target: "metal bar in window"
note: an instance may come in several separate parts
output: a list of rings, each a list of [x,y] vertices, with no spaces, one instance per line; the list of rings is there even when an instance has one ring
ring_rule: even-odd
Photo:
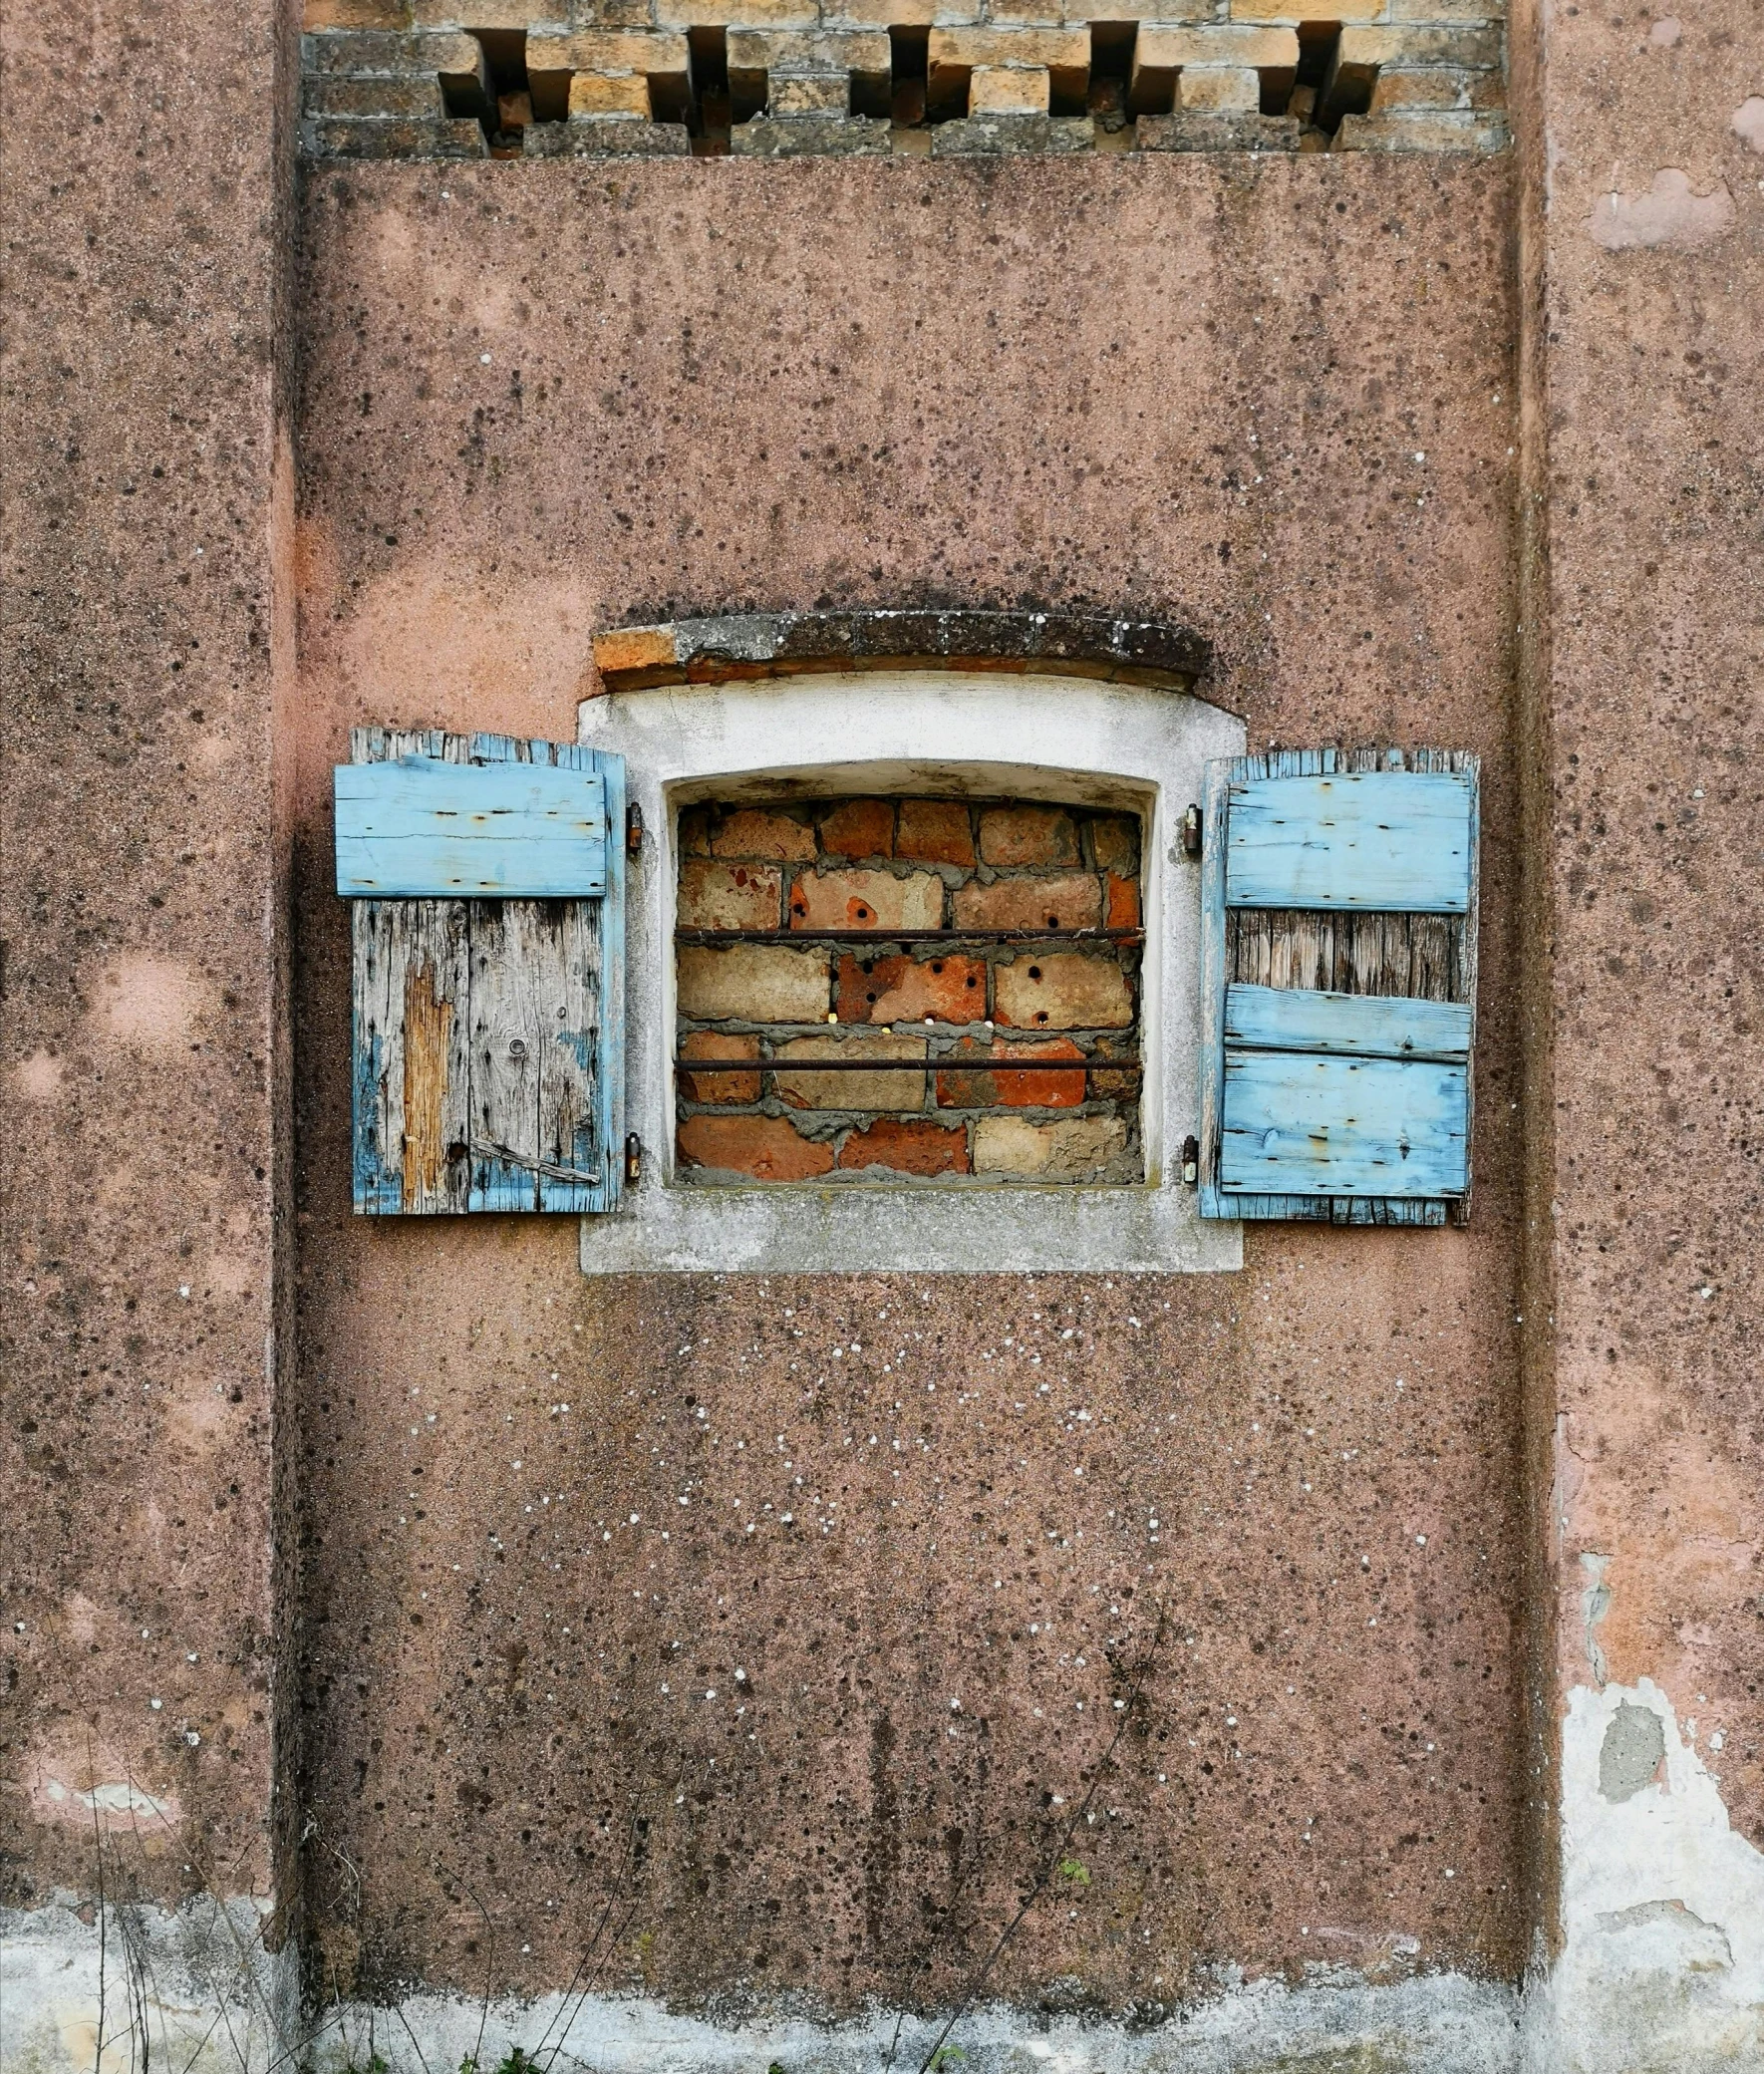
[[[675,931],[675,942],[692,945],[717,946],[750,943],[832,942],[847,943],[957,942],[1037,944],[1053,941],[1081,941],[1127,945],[1141,944],[1145,938],[1143,929],[1100,930],[1096,929],[997,930],[973,929],[901,929],[875,926],[840,930],[811,928],[765,931],[715,930],[682,928]]]
[[[871,1057],[858,1059],[814,1058],[675,1059],[675,1071],[698,1073],[776,1071],[797,1072],[858,1071],[874,1074],[931,1071],[1023,1073],[1140,1071],[1140,1060],[1039,1060],[1031,1056],[999,1057],[978,1055],[968,1058]]]

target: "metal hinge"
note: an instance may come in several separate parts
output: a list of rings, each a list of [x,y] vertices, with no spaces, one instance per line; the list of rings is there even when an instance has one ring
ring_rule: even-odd
[[[1198,1136],[1191,1135],[1186,1137],[1183,1143],[1181,1159],[1181,1177],[1185,1186],[1198,1186],[1200,1147]]]
[[[626,819],[626,846],[628,854],[635,856],[641,851],[644,832],[642,812],[639,803],[633,802],[628,805]]]
[[[1197,804],[1190,804],[1183,814],[1181,826],[1181,844],[1184,855],[1190,858],[1200,858],[1203,846],[1203,824],[1201,807]]]
[[[642,1163],[642,1143],[638,1134],[632,1133],[626,1137],[624,1149],[624,1177],[628,1185],[635,1186],[640,1182]]]

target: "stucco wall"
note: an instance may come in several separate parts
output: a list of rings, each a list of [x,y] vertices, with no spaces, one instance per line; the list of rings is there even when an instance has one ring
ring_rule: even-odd
[[[792,1985],[827,2007],[948,1996],[1037,1870],[1167,1607],[1142,1728],[1127,1736],[1057,1897],[1032,1916],[991,1985],[1126,2006],[1205,1987],[1208,1966],[1517,1969],[1527,1933],[1518,1873],[1518,1389],[1514,1305],[1512,362],[1502,163],[1289,162],[321,168],[309,174],[303,227],[298,942],[302,1457],[309,1870],[328,1982],[347,1992],[407,1978],[534,1992],[566,1981],[610,1892],[622,1934],[590,1973],[687,2002]],[[328,887],[327,769],[359,720],[572,735],[593,626],[726,606],[1031,598],[1189,617],[1218,647],[1207,695],[1247,717],[1252,744],[1377,738],[1475,748],[1486,760],[1482,1024],[1475,1219],[1444,1233],[1252,1232],[1243,1274],[1152,1279],[582,1280],[571,1226],[504,1223],[370,1231],[347,1214],[347,928]]]

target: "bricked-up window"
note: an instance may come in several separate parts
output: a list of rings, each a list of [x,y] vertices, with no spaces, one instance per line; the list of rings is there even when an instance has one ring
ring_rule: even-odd
[[[681,1179],[701,1183],[1131,1184],[1141,1181],[1140,825],[1134,815],[1042,801],[865,796],[804,801],[698,803],[680,814],[677,917],[677,1152]]]

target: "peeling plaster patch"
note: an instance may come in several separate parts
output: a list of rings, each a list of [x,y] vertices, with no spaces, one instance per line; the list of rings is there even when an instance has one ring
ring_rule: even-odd
[[[1535,2066],[1559,2074],[1724,2074],[1764,2067],[1764,1855],[1731,1829],[1716,1781],[1680,1734],[1671,1702],[1651,1679],[1629,1686],[1574,1687],[1562,1738],[1563,1955],[1545,1992],[1550,2015],[1532,2042]]]
[[[1583,1623],[1587,1655],[1596,1681],[1603,1688],[1608,1677],[1608,1662],[1604,1651],[1597,1638],[1596,1630],[1610,1609],[1612,1595],[1604,1576],[1611,1560],[1609,1554],[1582,1553],[1580,1562],[1590,1581],[1582,1596]]]
[[[1667,16],[1654,21],[1649,32],[1649,42],[1655,46],[1666,47],[1676,46],[1682,39],[1682,23],[1676,16]]]
[[[1764,153],[1764,96],[1753,95],[1747,98],[1730,118],[1730,128],[1754,152]]]
[[[1295,1989],[1273,1981],[1242,1984],[1183,2011],[1181,2019],[1142,2030],[992,2005],[969,2011],[950,2035],[966,2074],[1270,2074],[1278,2068],[1354,2068],[1382,2074],[1515,2074],[1518,2049],[1518,2000],[1506,1986],[1443,1972],[1375,1988],[1345,1968],[1315,1968],[1312,1983]],[[604,2074],[745,2074],[775,2064],[802,2074],[861,2074],[917,2068],[937,2040],[940,2019],[875,2007],[861,2018],[825,2025],[781,2006],[736,2028],[713,2024],[647,1999],[595,1996],[564,2010],[562,1996],[490,2005],[447,1996],[418,1993],[400,2004],[393,2022],[385,2009],[347,2006],[310,2055],[315,2074],[335,2074],[367,2064],[371,2042],[394,2074],[421,2074],[474,2057],[487,2066],[539,2038],[565,2035],[559,2059]]]
[[[130,1781],[101,1782],[86,1791],[50,1774],[39,1774],[31,1798],[35,1811],[42,1820],[88,1823],[93,1815],[132,1824],[143,1817],[173,1828],[181,1821],[181,1807],[174,1796],[155,1796]]]
[[[173,1912],[148,1906],[131,1907],[126,1937],[118,1910],[108,1910],[102,1955],[100,1926],[83,1923],[70,1907],[0,1911],[0,2064],[7,2074],[132,2074],[162,2057],[177,2074],[269,2074],[292,2063],[296,2041],[297,1966],[292,1942],[272,1956],[261,1943],[268,1906],[252,1898],[236,1898],[223,1909],[205,1900]]]
[[[110,1037],[149,1052],[171,1055],[181,1052],[190,1040],[194,1025],[203,1007],[206,990],[198,974],[182,963],[141,955],[127,955],[108,968],[103,976],[95,1012]]]
[[[1719,181],[1707,195],[1694,193],[1688,176],[1681,168],[1669,167],[1656,172],[1648,192],[1633,197],[1613,192],[1601,198],[1587,222],[1587,231],[1596,243],[1610,251],[1666,246],[1693,250],[1726,234],[1735,222],[1735,204],[1724,181]]]
[[[36,1104],[48,1103],[56,1099],[60,1091],[64,1070],[63,1062],[45,1049],[39,1049],[17,1062],[11,1074],[13,1085],[23,1099]]]

